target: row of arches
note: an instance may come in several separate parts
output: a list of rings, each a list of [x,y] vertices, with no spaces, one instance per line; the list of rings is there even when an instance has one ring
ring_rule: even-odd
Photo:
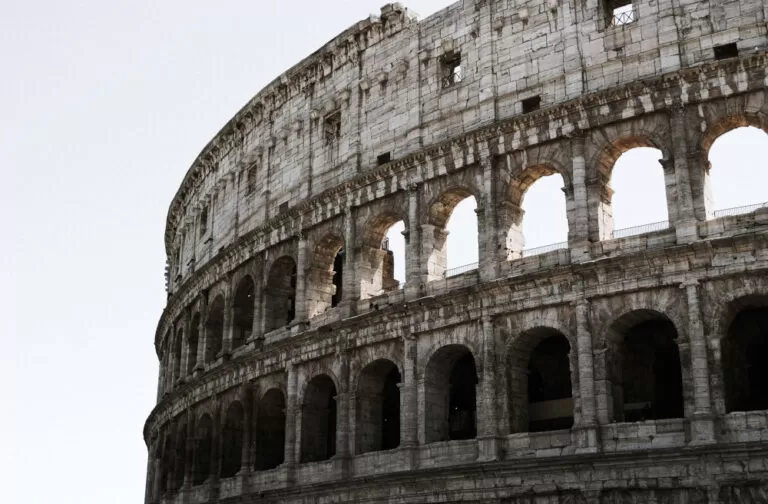
[[[213,412],[202,413],[191,425],[183,421],[167,431],[155,454],[158,464],[157,489],[161,494],[178,490],[187,481],[197,486],[215,475],[226,479],[244,470],[267,470],[280,466],[285,459],[287,422],[297,422],[298,462],[307,463],[332,459],[338,452],[340,422],[351,422],[353,455],[398,448],[401,444],[404,413],[409,407],[401,393],[403,382],[402,370],[394,360],[378,359],[364,366],[352,382],[352,409],[342,409],[339,399],[345,387],[331,373],[318,373],[306,381],[298,395],[299,409],[297,418],[288,417],[285,395],[279,388],[271,388],[257,401],[233,400],[218,419]],[[680,347],[685,344],[671,318],[655,310],[641,309],[628,312],[614,320],[608,328],[604,347],[595,354],[595,382],[610,407],[609,422],[633,422],[686,417],[689,400],[684,385],[684,376],[690,381],[690,358]],[[509,344],[504,375],[509,433],[558,431],[572,428],[578,416],[578,367],[572,339],[553,327],[536,327],[523,332]],[[427,360],[422,377],[418,378],[424,443],[469,439],[478,436],[479,384],[478,363],[469,345],[453,343],[440,347]],[[768,357],[768,296],[749,296],[736,301],[726,323],[728,328],[722,343],[721,370],[713,372],[722,377],[727,412],[768,409],[768,373],[762,364]],[[348,410],[354,418],[346,419]]]

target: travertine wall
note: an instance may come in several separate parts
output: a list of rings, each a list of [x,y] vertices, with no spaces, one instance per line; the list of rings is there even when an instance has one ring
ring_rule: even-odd
[[[161,362],[157,405],[144,426],[150,457],[146,502],[346,501],[418,502],[766,502],[768,411],[739,412],[729,409],[721,347],[737,312],[768,306],[768,209],[714,219],[708,197],[708,149],[720,134],[746,124],[768,130],[767,3],[758,1],[639,0],[633,4],[636,21],[616,27],[607,22],[603,0],[495,1],[462,1],[420,22],[399,5],[383,6],[381,17],[358,23],[272,83],[241,110],[203,151],[170,206],[166,235],[169,258],[168,299],[154,341]],[[670,227],[616,240],[612,231],[610,175],[615,159],[635,145],[662,150]],[[540,344],[553,334],[567,342],[571,392],[546,405],[552,412],[572,408],[572,428],[529,433],[529,365]],[[567,245],[525,258],[521,201],[533,181],[554,172],[563,175],[569,229]],[[680,377],[679,414],[631,422],[655,396],[648,383],[627,383],[652,374],[653,351],[627,353],[627,336],[648,323],[667,326],[677,359],[660,359]],[[464,274],[445,276],[445,224],[458,200],[471,195],[477,199],[479,265]],[[400,374],[399,447],[373,452],[381,437],[372,420],[382,412],[376,390],[394,368]],[[401,288],[386,279],[389,259],[380,244],[388,227],[401,219],[406,224],[406,283]],[[344,248],[341,303],[332,307],[334,256]],[[442,64],[460,54],[463,79],[443,84]],[[468,417],[475,423],[471,439],[445,439]],[[452,402],[452,392],[474,385],[474,405]],[[522,101],[538,95],[541,108],[523,111]],[[458,361],[466,363],[460,383],[452,382]]]

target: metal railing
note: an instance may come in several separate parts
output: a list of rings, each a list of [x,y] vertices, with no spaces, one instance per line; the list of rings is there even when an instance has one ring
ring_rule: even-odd
[[[471,263],[446,270],[444,275],[446,278],[456,276],[470,271],[477,270],[479,266],[479,262]]]
[[[524,249],[522,253],[522,257],[529,257],[543,254],[557,250],[566,249],[568,248],[568,242],[566,241],[528,249]]]
[[[612,13],[609,16],[609,26],[623,26],[637,21],[638,19],[636,11],[633,6],[630,4],[624,7],[614,9]]]
[[[613,237],[615,239],[638,235],[668,229],[670,226],[669,221],[662,221],[643,225],[614,230]]]
[[[768,207],[768,202],[761,203],[737,207],[734,207],[715,211],[713,215],[714,218],[744,214],[753,212],[759,209]]]

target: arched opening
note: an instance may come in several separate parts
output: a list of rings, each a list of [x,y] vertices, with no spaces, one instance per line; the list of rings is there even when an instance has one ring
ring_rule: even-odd
[[[174,490],[177,491],[183,486],[185,477],[187,458],[187,426],[183,424],[178,427],[177,432],[175,456],[174,479]]]
[[[396,290],[401,286],[405,276],[405,222],[396,214],[387,213],[379,216],[368,222],[363,238],[363,243],[358,271],[360,276],[361,299],[365,299]]]
[[[188,349],[187,369],[186,371],[188,375],[192,374],[197,366],[197,358],[199,341],[200,313],[195,313],[193,317],[188,338]]]
[[[430,207],[428,224],[422,229],[422,241],[424,249],[430,251],[428,257],[424,258],[427,263],[427,281],[437,280],[476,269],[478,262],[478,233],[476,209],[477,204],[473,194],[463,188],[455,188],[442,194]]]
[[[669,183],[674,183],[674,174],[672,168],[666,175],[660,162],[663,158],[663,153],[657,148],[645,146],[631,148],[622,153],[616,160],[610,173],[610,186],[608,190],[610,201],[610,214],[612,222],[611,234],[606,238],[620,238],[669,228],[669,206],[666,194],[667,176],[673,178]]]
[[[183,349],[184,334],[182,329],[179,329],[176,334],[176,337],[174,341],[173,352],[173,381],[176,382],[181,376],[181,366],[183,355],[182,351]]]
[[[722,344],[722,361],[726,406],[726,412],[741,411],[768,410],[768,336],[768,297],[761,296],[744,298],[732,304],[731,311],[734,315]]]
[[[240,280],[233,301],[233,331],[232,350],[236,349],[244,345],[252,335],[253,331],[254,318],[255,286],[252,278],[248,274]]]
[[[222,454],[221,477],[226,478],[234,476],[240,471],[242,458],[244,431],[245,426],[244,417],[244,410],[241,402],[235,401],[228,408],[223,428],[222,437]]]
[[[200,419],[195,430],[195,443],[193,473],[193,485],[199,485],[204,483],[211,473],[211,464],[213,441],[213,423],[211,417],[205,413]]]
[[[751,212],[758,208],[768,206],[768,200],[762,183],[754,183],[764,178],[765,168],[765,161],[768,157],[768,134],[761,129],[753,126],[746,126],[748,120],[744,119],[735,123],[736,127],[727,131],[716,138],[709,149],[708,155],[710,167],[705,174],[704,193],[705,205],[708,218],[725,216]]]
[[[424,385],[425,389],[425,438],[427,443],[439,441],[470,439],[476,437],[476,395],[477,375],[474,358],[470,350],[462,345],[448,345],[435,352],[427,367]]]
[[[320,461],[330,459],[336,452],[337,405],[336,400],[337,390],[331,378],[326,375],[320,375],[313,378],[307,386],[302,407],[301,454],[301,462],[308,462]]]
[[[269,271],[265,293],[265,331],[271,331],[287,325],[295,318],[296,284],[297,267],[295,262],[291,257],[283,256],[276,260]]]
[[[621,317],[612,324],[607,335],[606,370],[607,388],[611,393],[614,421],[631,422],[684,417],[682,375],[675,325],[665,316],[651,310],[636,310]]]
[[[512,432],[540,432],[571,428],[574,422],[570,360],[570,343],[562,333],[552,328],[539,327],[522,333],[510,349],[509,360],[510,425]]]
[[[319,240],[315,247],[312,259],[312,266],[309,274],[307,299],[310,318],[323,313],[330,308],[337,306],[341,301],[343,294],[343,277],[344,257],[343,240],[340,235],[330,234]]]
[[[400,393],[398,384],[402,381],[397,366],[389,360],[381,359],[366,366],[361,373],[357,388],[356,423],[356,453],[393,449],[400,445]]]
[[[620,238],[669,228],[669,221],[675,219],[675,201],[667,199],[666,187],[675,187],[675,175],[673,165],[650,139],[644,136],[624,136],[603,149],[597,157],[594,181],[588,184],[588,207],[591,214],[589,221],[589,238],[593,241]]]
[[[553,167],[546,165],[538,165],[526,168],[510,185],[512,208],[517,207],[520,215],[513,219],[514,223],[510,231],[508,242],[511,248],[511,258],[540,254],[561,248],[567,248],[568,236],[568,225],[565,194],[566,186],[562,176]]]
[[[224,318],[224,299],[221,294],[215,298],[214,302],[210,305],[206,322],[206,347],[205,362],[209,363],[216,359],[218,355],[222,350],[223,346]]]
[[[254,465],[254,470],[266,470],[278,467],[284,461],[285,439],[285,424],[286,420],[285,411],[285,399],[283,393],[277,389],[270,389],[263,397],[259,403],[256,427],[256,451]]]

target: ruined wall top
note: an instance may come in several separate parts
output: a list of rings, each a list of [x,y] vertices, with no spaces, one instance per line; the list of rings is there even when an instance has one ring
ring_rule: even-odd
[[[732,50],[746,52],[765,48],[768,5],[759,0],[704,3],[698,0],[633,0],[462,0],[420,21],[401,4],[386,4],[379,15],[358,22],[266,86],[233,117],[206,146],[189,169],[169,208],[165,240],[169,263],[179,277],[210,260],[224,248],[288,210],[380,166],[481,128],[595,93],[707,63]]]

